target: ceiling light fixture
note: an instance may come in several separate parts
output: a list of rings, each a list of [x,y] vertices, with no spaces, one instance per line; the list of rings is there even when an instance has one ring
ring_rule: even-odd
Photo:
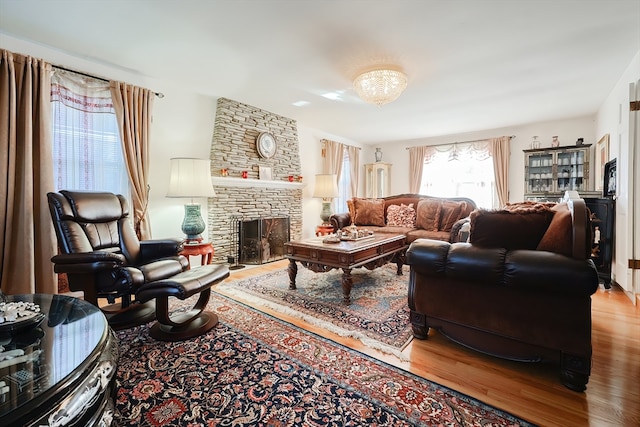
[[[396,100],[407,87],[407,77],[403,72],[387,68],[382,68],[362,73],[354,79],[354,88],[360,97],[366,102],[380,106]]]

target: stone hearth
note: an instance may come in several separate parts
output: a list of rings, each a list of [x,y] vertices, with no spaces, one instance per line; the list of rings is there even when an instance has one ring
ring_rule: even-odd
[[[288,176],[301,174],[299,147],[296,121],[264,110],[224,98],[218,98],[211,150],[212,175],[216,197],[208,199],[208,215],[207,220],[210,240],[215,248],[214,262],[226,262],[228,257],[234,254],[232,246],[233,236],[232,215],[248,220],[263,217],[288,217],[290,222],[290,239],[299,239],[302,234],[302,189],[304,184],[296,182],[288,182]],[[276,153],[271,159],[261,158],[256,151],[255,144],[256,136],[268,130],[275,136],[278,146]],[[259,167],[271,167],[272,179],[267,181],[259,179]],[[221,173],[222,168],[228,170],[228,176],[223,177]],[[242,171],[247,171],[247,179],[241,178]]]

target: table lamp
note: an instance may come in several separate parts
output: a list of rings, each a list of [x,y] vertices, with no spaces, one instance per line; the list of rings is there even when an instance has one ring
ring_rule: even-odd
[[[181,229],[185,233],[187,242],[202,241],[202,237],[201,233],[205,230],[205,223],[201,215],[201,211],[200,204],[193,201],[194,198],[214,197],[216,195],[211,181],[210,160],[193,158],[172,158],[171,161],[169,189],[167,193],[167,197],[191,198],[191,203],[184,204],[185,214]]]
[[[330,216],[332,215],[331,208],[332,199],[338,197],[339,193],[337,183],[337,175],[333,174],[319,174],[315,176],[315,184],[313,197],[318,198],[322,198],[322,210],[320,216],[323,222],[323,225],[328,225]]]

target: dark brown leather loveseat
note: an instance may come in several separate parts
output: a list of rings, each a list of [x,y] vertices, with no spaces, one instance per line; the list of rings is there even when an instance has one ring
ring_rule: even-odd
[[[426,340],[430,328],[435,329],[453,341],[490,355],[520,361],[556,363],[560,365],[561,382],[571,390],[584,391],[589,378],[591,363],[591,296],[598,288],[597,270],[590,258],[591,239],[589,215],[583,199],[566,198],[564,203],[522,206],[518,209],[495,211],[474,210],[470,215],[471,225],[469,243],[454,243],[418,238],[407,251],[407,262],[411,267],[408,300],[414,337]]]

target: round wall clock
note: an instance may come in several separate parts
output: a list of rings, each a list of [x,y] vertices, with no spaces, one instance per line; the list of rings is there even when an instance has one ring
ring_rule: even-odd
[[[274,135],[269,132],[263,132],[258,135],[256,142],[256,148],[259,155],[264,158],[270,158],[274,156],[276,152],[277,148],[277,143]]]

